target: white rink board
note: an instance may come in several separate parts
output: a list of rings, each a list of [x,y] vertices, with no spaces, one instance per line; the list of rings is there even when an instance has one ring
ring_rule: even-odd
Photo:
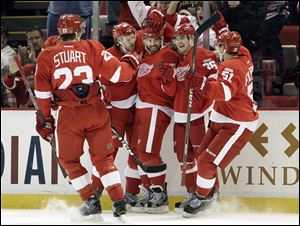
[[[260,111],[260,119],[257,127],[267,127],[261,136],[262,146],[267,150],[267,154],[263,157],[252,144],[248,143],[238,157],[232,162],[231,166],[226,168],[223,175],[219,169],[219,176],[222,195],[242,197],[261,197],[284,198],[299,198],[299,148],[289,157],[285,154],[285,150],[291,145],[281,134],[287,127],[291,128],[296,127],[290,131],[290,136],[297,140],[299,147],[299,111]],[[1,168],[1,194],[76,194],[72,187],[66,182],[58,168],[58,184],[51,184],[51,149],[49,144],[41,139],[37,138],[38,134],[35,130],[35,116],[34,111],[30,110],[23,111],[7,110],[1,110],[1,142],[3,147],[4,159],[1,152],[1,167],[4,166],[3,172]],[[173,151],[172,132],[172,126],[169,126],[163,142],[162,153],[163,159],[168,165],[167,173],[168,195],[185,195],[185,190],[180,185],[181,175],[176,157]],[[124,149],[120,149],[115,163],[120,171],[123,185],[125,185],[124,172],[125,171],[128,152]],[[12,161],[11,157],[12,141],[12,137],[18,137],[18,158]],[[90,170],[90,160],[86,152],[88,148],[85,142],[85,154],[82,158],[83,164]],[[18,177],[16,184],[12,184],[12,174],[17,173]],[[33,154],[33,161],[28,161],[30,147]],[[37,157],[37,150],[40,142],[41,157]],[[39,162],[39,169],[37,170],[37,162]],[[44,178],[46,184],[41,184]],[[10,167],[13,161],[14,168]],[[228,173],[231,168],[232,175]],[[27,182],[25,185],[25,178],[27,178]]]

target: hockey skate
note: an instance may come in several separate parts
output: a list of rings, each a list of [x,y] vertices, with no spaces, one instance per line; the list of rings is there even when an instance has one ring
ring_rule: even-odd
[[[204,197],[200,195],[199,196],[196,192],[194,193],[193,194],[193,199],[184,207],[183,212],[183,217],[189,218],[190,217],[194,216],[199,213],[203,214],[207,214],[211,212],[217,204],[217,203],[219,200],[219,192],[213,189],[208,196],[209,197]]]
[[[126,206],[127,211],[131,211],[131,208],[136,205],[138,198],[137,196],[131,193],[127,192],[125,192],[125,196]]]
[[[182,214],[183,210],[184,207],[188,205],[188,204],[194,197],[194,193],[190,192],[192,193],[189,193],[187,194],[185,199],[179,202],[176,202],[175,205],[174,211],[175,213],[179,213]]]
[[[145,208],[145,212],[150,213],[165,213],[169,212],[167,192],[163,190],[161,186],[157,185],[152,185],[151,187],[150,185],[150,190],[149,201],[146,203]]]
[[[142,213],[146,212],[145,211],[145,206],[146,204],[149,200],[150,190],[145,188],[144,186],[140,185],[139,184],[140,190],[142,197],[137,199],[135,203],[133,201],[131,204],[131,212]],[[125,197],[126,199],[126,194]]]
[[[100,204],[100,200],[99,199],[101,194],[97,189],[79,208],[79,211],[82,216],[86,216],[94,214],[98,214],[102,213],[102,209]]]
[[[113,214],[114,217],[118,217],[118,218],[122,216],[120,215],[124,215],[126,212],[126,203],[125,199],[121,199],[123,200],[114,201],[112,204],[112,208]]]
[[[71,208],[70,211],[70,217],[71,221],[75,222],[96,221],[96,222],[103,221],[103,219],[101,215],[102,211],[102,210],[99,198],[100,198],[101,193],[98,191],[94,191],[94,193],[78,208]]]

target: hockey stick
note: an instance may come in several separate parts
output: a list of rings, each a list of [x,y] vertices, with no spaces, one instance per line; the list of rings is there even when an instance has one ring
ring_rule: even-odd
[[[188,99],[187,118],[185,132],[184,155],[183,153],[182,177],[181,184],[184,187],[185,185],[186,168],[187,162],[187,154],[189,142],[190,128],[190,124],[192,107],[193,93],[193,89],[189,89]],[[209,18],[201,25],[198,28],[195,32],[194,36],[193,49],[192,56],[191,73],[195,73],[196,59],[197,42],[201,34],[210,27],[218,21],[221,17],[220,13],[216,13]]]
[[[166,163],[160,164],[162,165],[154,166],[147,166],[143,165],[143,164],[132,151],[128,144],[115,128],[112,125],[111,128],[112,130],[119,140],[125,147],[129,153],[130,155],[136,162],[141,168],[144,172],[149,173],[155,173],[164,171],[167,167]]]
[[[26,78],[23,67],[22,66],[19,58],[18,55],[14,57],[14,59],[17,65],[23,80],[27,90],[29,94],[29,97],[33,104],[36,111],[36,113],[40,121],[42,126],[45,127],[45,120],[38,105],[32,90],[28,81]],[[64,177],[64,178],[68,179],[69,183],[70,183],[68,176],[66,172],[63,168],[59,162],[58,158],[56,154],[56,144],[54,135],[53,133],[53,138],[50,142],[52,151],[56,159],[59,166]]]

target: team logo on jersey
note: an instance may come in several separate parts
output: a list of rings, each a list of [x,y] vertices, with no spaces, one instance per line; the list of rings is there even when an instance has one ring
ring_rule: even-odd
[[[144,63],[140,65],[139,68],[137,76],[140,77],[142,77],[149,73],[153,68],[155,66],[148,64]]]
[[[177,79],[177,81],[183,81],[185,80],[185,76],[186,74],[190,69],[190,65],[188,65],[181,67],[177,67],[175,70],[175,75]]]

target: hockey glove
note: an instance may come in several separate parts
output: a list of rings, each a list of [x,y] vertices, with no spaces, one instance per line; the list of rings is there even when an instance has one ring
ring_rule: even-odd
[[[221,16],[220,20],[213,25],[212,26],[213,31],[216,33],[216,37],[219,37],[219,35],[225,32],[229,32],[228,26],[221,12],[219,11],[215,12],[221,15]]]
[[[122,57],[120,60],[122,62],[127,62],[129,64],[135,69],[139,66],[140,62],[139,61],[141,57],[135,52],[130,52],[132,53],[128,53],[123,56]]]
[[[36,130],[42,138],[48,142],[51,142],[52,138],[53,140],[53,135],[55,128],[54,122],[54,118],[52,116],[48,118],[45,119],[45,123],[44,128],[42,125],[38,116],[37,114],[36,117]]]
[[[162,29],[162,28],[165,24],[165,18],[164,14],[160,11],[156,9],[152,9],[154,10],[150,10],[148,15],[147,18],[147,26],[151,27],[153,30],[158,31]]]
[[[175,76],[174,68],[171,65],[167,64],[163,64],[159,66],[159,70],[162,77],[162,82],[165,86],[166,85],[172,82]]]
[[[186,75],[185,80],[185,86],[190,89],[198,89],[203,90],[204,86],[205,88],[207,78],[195,72],[195,73],[188,72]]]

